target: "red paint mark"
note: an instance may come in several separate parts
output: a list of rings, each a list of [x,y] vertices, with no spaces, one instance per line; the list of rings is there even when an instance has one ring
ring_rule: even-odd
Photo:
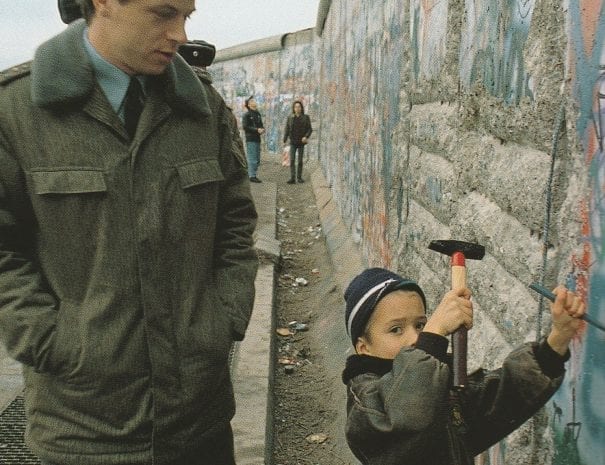
[[[591,55],[593,50],[596,32],[600,18],[600,13],[602,0],[584,0],[580,2],[581,28],[583,32],[584,48],[587,55]]]
[[[589,165],[591,164],[593,156],[599,149],[597,135],[593,125],[589,125],[587,128],[586,141],[587,141],[586,152],[586,164]]]
[[[384,205],[374,205],[375,208],[366,209],[365,211],[372,212],[372,210],[379,210],[379,213],[369,213],[364,215],[362,219],[362,225],[364,233],[364,245],[367,255],[368,262],[374,266],[380,266],[388,268],[392,265],[392,253],[388,238],[388,217],[384,210]],[[369,198],[375,195],[372,193],[368,193]]]

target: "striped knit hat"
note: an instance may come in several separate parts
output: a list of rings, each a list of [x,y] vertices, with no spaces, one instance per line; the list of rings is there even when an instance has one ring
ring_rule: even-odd
[[[399,289],[413,291],[419,294],[426,311],[426,300],[423,291],[415,281],[404,278],[388,270],[381,268],[368,268],[354,278],[346,289],[344,296],[346,303],[345,324],[353,345],[362,334],[371,315],[381,298],[393,291]]]

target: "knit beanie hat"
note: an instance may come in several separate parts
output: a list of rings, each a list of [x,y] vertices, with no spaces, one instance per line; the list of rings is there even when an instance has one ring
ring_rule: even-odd
[[[381,268],[368,268],[358,275],[350,282],[344,294],[344,298],[346,302],[345,322],[348,334],[351,338],[353,345],[362,334],[371,315],[381,298],[393,291],[398,289],[413,291],[419,294],[426,311],[426,300],[423,291],[415,281],[404,278],[388,270]]]

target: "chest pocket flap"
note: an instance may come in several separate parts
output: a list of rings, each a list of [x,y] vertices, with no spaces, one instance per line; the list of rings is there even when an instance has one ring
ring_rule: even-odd
[[[181,186],[184,189],[211,182],[223,181],[225,179],[217,159],[204,159],[200,160],[191,161],[181,164],[176,167],[179,175]]]
[[[76,169],[56,170],[45,171],[41,170],[31,172],[31,176],[35,194],[43,195],[46,194],[72,194],[85,193],[106,192],[107,188],[103,171],[90,169]]]

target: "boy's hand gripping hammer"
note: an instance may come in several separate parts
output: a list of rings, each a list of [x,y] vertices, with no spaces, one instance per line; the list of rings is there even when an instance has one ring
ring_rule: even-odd
[[[466,274],[465,259],[471,259],[481,260],[484,256],[485,252],[484,246],[478,244],[452,240],[436,240],[429,243],[429,249],[451,256],[452,289],[466,287]],[[452,338],[453,370],[453,384],[455,388],[463,388],[467,382],[467,328],[461,327],[453,333]]]

